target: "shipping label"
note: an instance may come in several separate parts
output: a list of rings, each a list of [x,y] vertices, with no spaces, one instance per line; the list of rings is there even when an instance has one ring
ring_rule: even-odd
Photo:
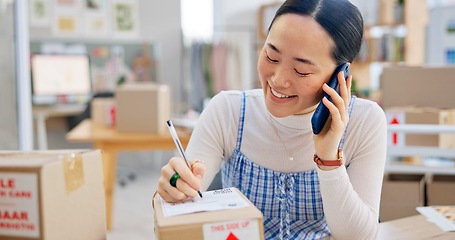
[[[258,221],[255,219],[246,219],[244,220],[239,220],[222,222],[206,224],[203,225],[203,235],[205,240],[260,240],[259,227]]]
[[[19,237],[40,238],[39,212],[39,207],[38,202],[39,198],[38,193],[38,173],[2,173],[0,175],[0,235],[6,236]]]

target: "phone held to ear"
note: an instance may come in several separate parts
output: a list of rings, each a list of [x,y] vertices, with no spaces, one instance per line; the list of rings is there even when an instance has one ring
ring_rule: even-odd
[[[316,109],[313,115],[311,120],[313,132],[316,135],[320,133],[326,122],[330,114],[330,113],[327,107],[323,104],[322,100],[321,100]],[[339,72],[344,71],[345,81],[349,75],[349,65],[346,63],[337,67],[332,75],[330,80],[327,84],[332,88],[336,90],[338,94],[339,92],[339,88],[338,79],[337,77]],[[331,101],[331,100],[330,96],[326,93],[324,91],[324,96],[328,98],[327,99]]]

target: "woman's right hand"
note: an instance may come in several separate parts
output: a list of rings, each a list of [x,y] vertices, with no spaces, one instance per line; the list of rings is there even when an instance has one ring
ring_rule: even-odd
[[[161,170],[161,176],[159,180],[158,187],[157,191],[164,200],[168,202],[180,202],[188,198],[192,198],[199,197],[198,192],[201,188],[201,180],[205,172],[205,168],[204,164],[200,161],[196,160],[189,160],[190,168],[188,168],[184,159],[180,157],[173,157]],[[171,177],[177,172],[180,176],[176,182],[176,187],[171,186],[170,181]]]

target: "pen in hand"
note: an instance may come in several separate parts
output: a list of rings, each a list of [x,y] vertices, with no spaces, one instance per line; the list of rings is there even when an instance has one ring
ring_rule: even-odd
[[[191,167],[187,158],[184,151],[180,141],[173,124],[171,120],[168,120],[167,123],[168,128],[176,146],[180,153],[183,159],[185,160],[186,164],[191,171]],[[198,193],[201,198],[202,198],[202,194],[198,189]]]

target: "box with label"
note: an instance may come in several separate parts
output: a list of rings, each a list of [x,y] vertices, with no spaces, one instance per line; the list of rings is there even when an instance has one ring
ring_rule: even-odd
[[[451,175],[435,175],[427,182],[427,187],[428,205],[455,205],[455,176]]]
[[[91,102],[91,119],[92,123],[96,124],[100,124],[109,127],[115,126],[116,120],[116,108],[115,99],[113,98],[94,98]]]
[[[61,150],[57,151],[32,151],[28,152],[10,151],[0,151],[0,239],[11,240],[25,239],[48,240],[77,240],[81,239],[90,240],[97,240],[106,239],[106,221],[102,163],[100,151],[80,150]]]
[[[254,206],[237,188],[227,188],[208,192],[204,192],[202,199],[173,204],[167,203],[157,195],[152,201],[154,208],[155,230],[156,240],[189,239],[196,240],[239,239],[260,240],[264,240],[263,217],[261,211]],[[221,206],[226,206],[226,208],[219,210],[214,210]]]
[[[380,221],[387,221],[410,216],[417,215],[416,207],[424,206],[425,186],[424,175],[411,175],[389,174],[384,177],[382,189],[380,207]]]
[[[444,125],[454,125],[455,123],[454,117],[455,113],[455,109],[418,108],[420,107],[397,107],[393,108],[386,109],[386,114],[388,123],[393,125],[396,124],[421,124]],[[422,146],[433,147],[448,148],[455,147],[455,134],[451,133],[420,134],[400,132],[389,132],[389,144],[396,146]]]
[[[160,133],[167,131],[166,122],[170,117],[171,109],[170,87],[162,84],[147,83],[125,84],[117,87],[115,97],[117,108],[116,127],[119,132],[137,132]]]

